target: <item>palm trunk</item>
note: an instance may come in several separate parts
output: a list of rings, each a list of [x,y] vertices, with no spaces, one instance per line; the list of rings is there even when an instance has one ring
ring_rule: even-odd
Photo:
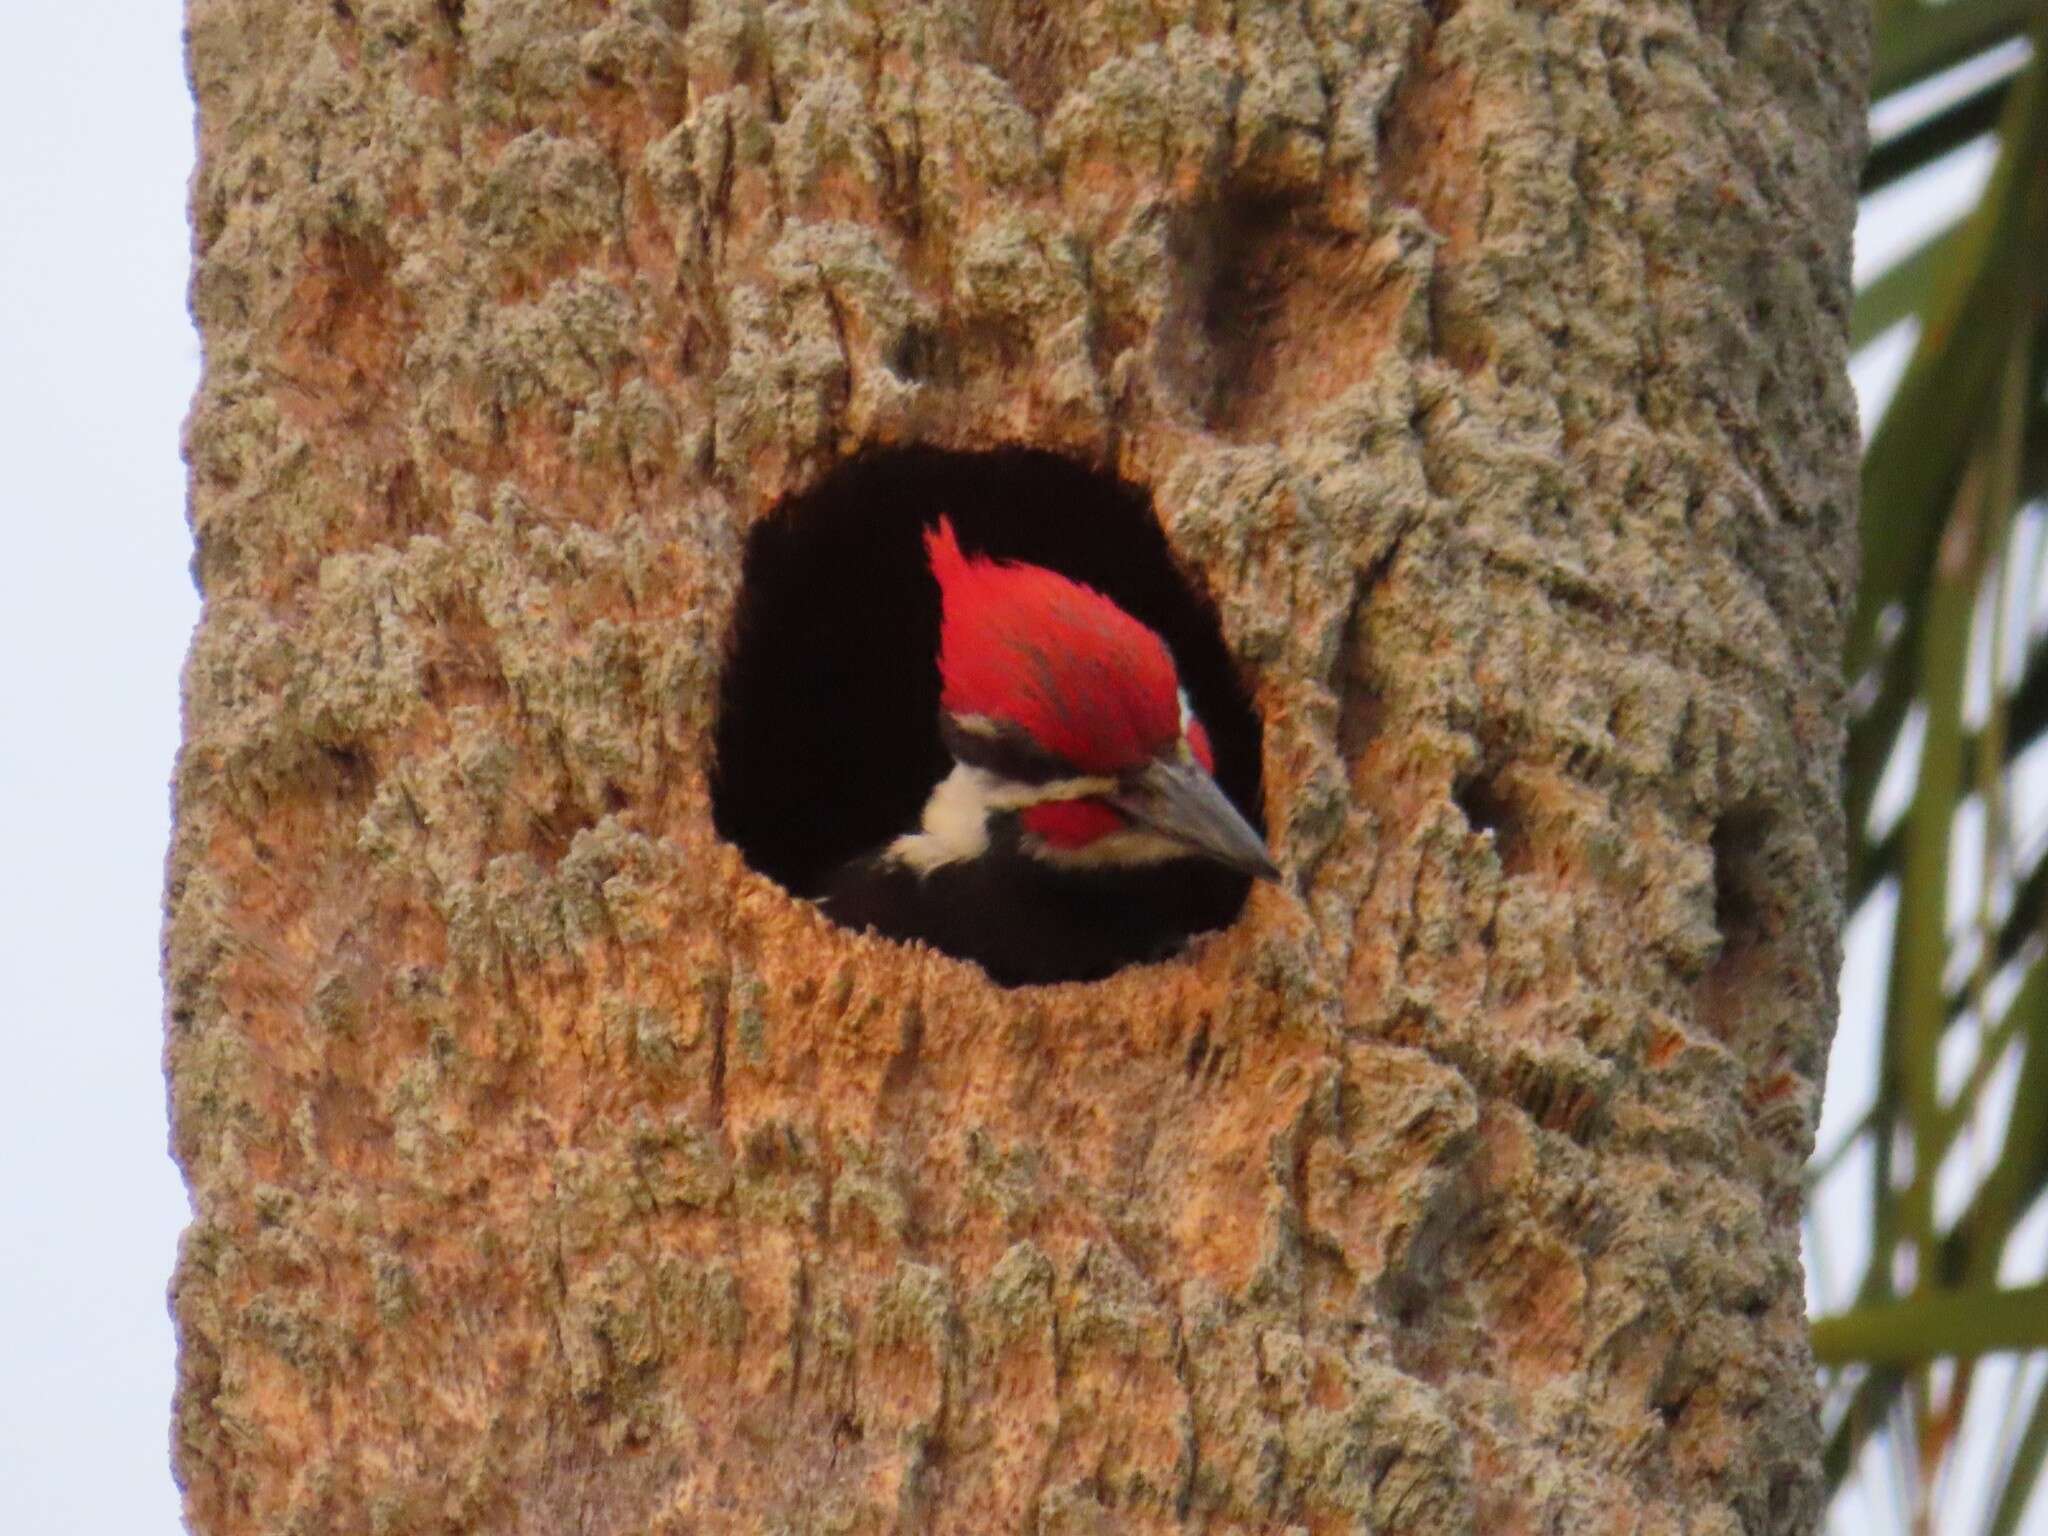
[[[204,616],[189,664],[167,939],[174,1141],[197,1211],[179,1262],[176,1469],[201,1536],[283,1531],[1724,1533],[1811,1530],[1819,1475],[1795,1222],[1832,1010],[1840,886],[1838,640],[1851,577],[1857,427],[1842,368],[1864,55],[1862,7],[1842,0],[1687,6],[1637,3],[1075,4],[190,0],[201,144],[193,295],[208,354],[188,439]],[[709,811],[713,700],[748,528],[860,448],[1036,444],[1140,487],[1216,609],[1263,718],[1268,826],[1290,879],[1184,960],[1077,987],[997,991],[970,966],[836,930],[718,841]]]

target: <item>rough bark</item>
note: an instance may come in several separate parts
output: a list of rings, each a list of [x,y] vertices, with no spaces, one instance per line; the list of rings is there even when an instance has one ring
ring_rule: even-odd
[[[756,4],[748,0],[190,0],[190,58],[201,112],[193,298],[207,353],[188,438],[203,617],[190,660],[166,938],[174,1141],[196,1205],[173,1285],[181,1348],[174,1459],[195,1531],[1590,1533],[1709,1536],[1811,1529],[1819,1495],[1795,1220],[1832,1010],[1839,886],[1837,637],[1850,578],[1856,425],[1842,370],[1864,43],[1853,0],[1633,0]],[[746,528],[848,451],[898,442],[1051,446],[1149,488],[1174,548],[1213,598],[1264,717],[1269,825],[1293,878],[1187,959],[1082,987],[998,992],[967,965],[840,932],[718,843],[707,810],[709,711]]]

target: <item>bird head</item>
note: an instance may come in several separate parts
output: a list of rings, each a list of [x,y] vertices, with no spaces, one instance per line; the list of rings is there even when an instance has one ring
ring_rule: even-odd
[[[924,832],[902,842],[904,855],[931,863],[979,850],[992,815],[1015,814],[1023,852],[1048,864],[1105,869],[1200,857],[1261,879],[1279,878],[1265,842],[1218,788],[1208,734],[1190,706],[1170,651],[1158,634],[1093,589],[1045,568],[966,555],[946,518],[926,534],[927,551],[942,597],[940,656],[942,734],[957,767],[927,808]]]

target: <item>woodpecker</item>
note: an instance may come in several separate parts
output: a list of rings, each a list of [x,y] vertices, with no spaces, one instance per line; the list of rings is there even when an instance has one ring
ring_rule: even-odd
[[[1192,710],[1168,646],[1154,631],[1087,586],[1043,567],[966,555],[946,518],[924,537],[930,568],[940,590],[940,734],[953,765],[925,803],[919,826],[837,870],[818,899],[835,922],[900,940],[919,940],[976,963],[1003,986],[1097,979],[1123,966],[1170,956],[1197,930],[1218,926],[1236,906],[1242,878],[1279,879],[1265,842],[1216,785],[1209,736]],[[1228,903],[1219,911],[1207,869],[1230,871]]]

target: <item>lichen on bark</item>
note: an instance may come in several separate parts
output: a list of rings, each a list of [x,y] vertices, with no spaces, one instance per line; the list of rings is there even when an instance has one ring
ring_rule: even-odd
[[[1842,367],[1864,42],[1850,0],[1465,0],[782,3],[652,0],[189,0],[200,140],[192,295],[207,359],[187,438],[203,618],[189,662],[165,948],[174,1144],[196,1208],[173,1282],[181,1349],[174,1459],[194,1530],[1019,1531],[1793,1533],[1817,1518],[1816,1438],[1794,1226],[1832,1004],[1839,885],[1837,640],[1850,580],[1856,426]],[[969,965],[838,931],[716,841],[707,808],[712,699],[748,527],[848,453],[908,442],[1049,447],[1148,489],[1177,556],[1211,600],[1264,716],[1268,825],[1291,878],[1185,959],[1082,987],[996,991]]]

